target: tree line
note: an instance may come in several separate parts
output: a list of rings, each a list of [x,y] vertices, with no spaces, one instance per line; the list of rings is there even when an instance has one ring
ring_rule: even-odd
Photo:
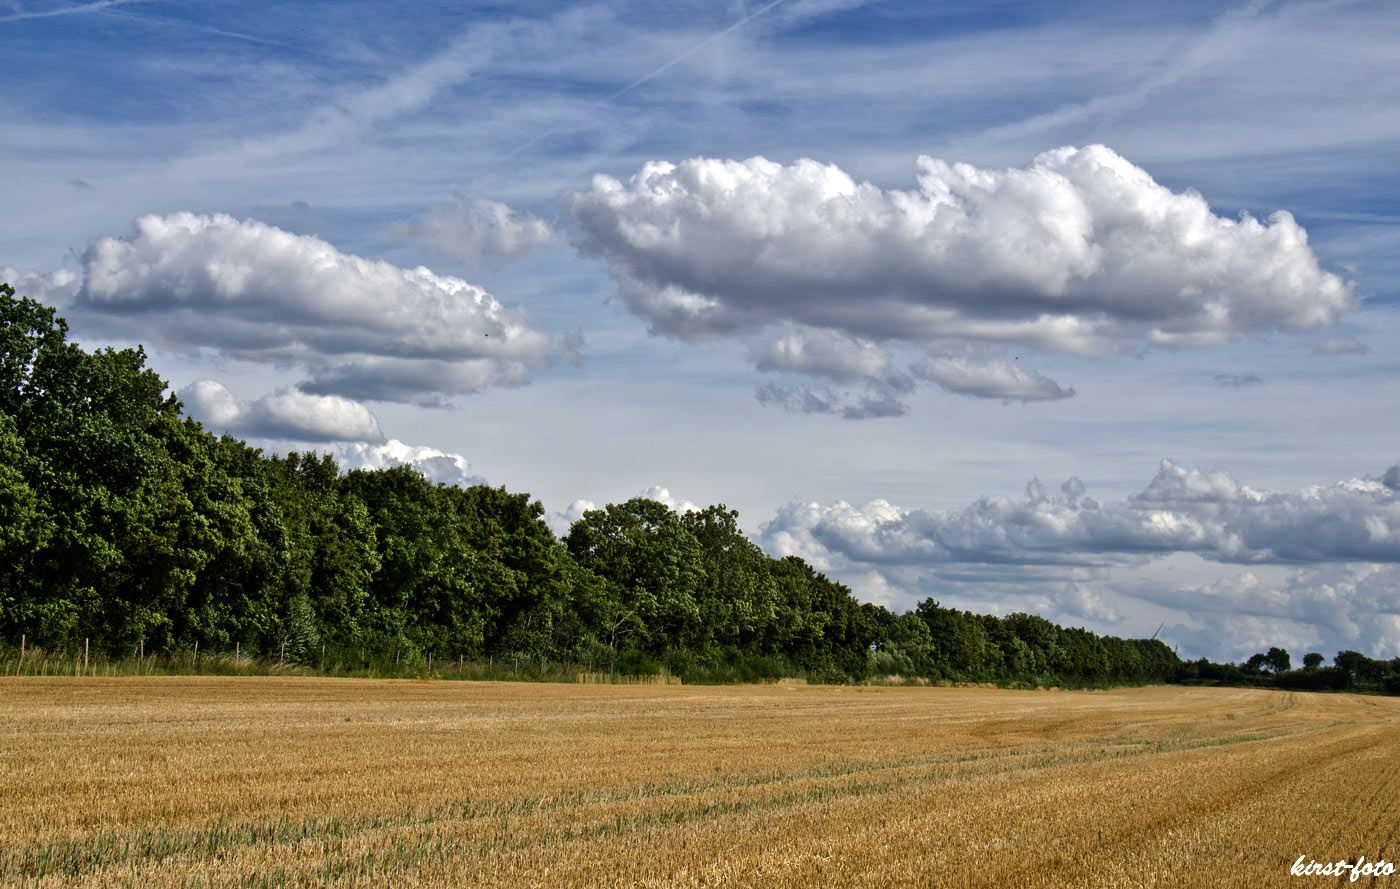
[[[1101,636],[1027,614],[979,615],[926,601],[904,615],[865,602],[797,557],[770,558],[740,532],[737,513],[721,505],[679,514],[657,501],[640,498],[586,512],[560,540],[547,526],[540,502],[502,488],[435,485],[410,466],[343,472],[328,454],[266,455],[236,438],[208,434],[181,406],[137,349],[85,351],[67,339],[67,326],[54,309],[0,287],[0,640],[68,650],[89,640],[114,655],[138,646],[149,652],[230,651],[359,665],[386,658],[546,658],[640,675],[664,669],[689,680],[749,680],[798,674],[833,682],[890,674],[939,680],[1079,685],[1162,682],[1182,678],[1184,665],[1162,641]]]
[[[1267,652],[1255,654],[1239,664],[1214,663],[1205,658],[1181,662],[1172,681],[1188,684],[1200,684],[1269,687],[1293,690],[1324,691],[1352,690],[1400,694],[1400,656],[1388,661],[1375,659],[1354,650],[1339,651],[1329,666],[1322,652],[1305,653],[1301,668],[1294,669],[1290,653],[1279,647],[1271,647]]]

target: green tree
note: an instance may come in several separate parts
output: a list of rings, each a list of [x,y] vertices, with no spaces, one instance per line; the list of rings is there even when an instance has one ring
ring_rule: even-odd
[[[1334,665],[1348,676],[1351,683],[1356,684],[1382,682],[1387,672],[1385,662],[1374,660],[1363,654],[1352,650],[1343,650],[1334,659]]]
[[[0,289],[0,407],[26,451],[21,470],[26,486],[36,494],[37,524],[50,531],[30,550],[27,568],[6,596],[17,603],[11,613],[28,632],[50,644],[66,644],[86,634],[122,643],[148,637],[158,648],[172,645],[173,619],[207,556],[180,536],[179,527],[188,510],[180,495],[179,471],[165,445],[179,424],[178,403],[158,376],[146,368],[142,349],[104,350],[90,354],[66,341],[67,326],[51,309],[27,299],[16,299],[9,287]]]
[[[449,655],[477,655],[483,650],[488,611],[486,592],[475,581],[477,554],[469,544],[469,519],[443,490],[428,482],[419,471],[406,465],[377,471],[355,470],[345,476],[344,485],[365,504],[373,523],[380,567],[370,585],[371,592],[365,646],[382,651],[401,650]]]
[[[582,631],[575,616],[569,612],[576,582],[587,583],[573,568],[567,551],[545,523],[543,504],[522,493],[511,493],[502,488],[475,486],[464,489],[440,488],[440,494],[450,502],[452,510],[460,516],[465,541],[475,552],[473,582],[482,590],[486,621],[484,645],[490,651],[523,653],[535,658],[570,649]]]
[[[21,596],[32,553],[43,548],[52,533],[52,526],[43,511],[40,495],[29,485],[24,469],[28,459],[23,442],[16,432],[13,419],[0,412],[0,631],[7,636],[28,625],[22,610]]]
[[[338,652],[353,652],[365,647],[367,633],[373,635],[371,584],[380,567],[375,526],[363,501],[347,488],[332,457],[293,452],[283,457],[264,460],[269,492],[276,504],[285,561],[271,596],[275,617],[273,638],[267,640],[280,648],[285,641],[297,659],[308,658],[322,641]]]
[[[719,504],[679,516],[681,524],[697,541],[704,571],[696,589],[696,602],[699,614],[692,637],[686,641],[693,649],[702,650],[715,645],[727,646],[736,650],[767,654],[779,651],[773,632],[778,612],[778,593],[767,566],[768,559],[756,545],[744,537],[738,526],[738,513]]]
[[[887,627],[885,645],[891,653],[902,656],[908,660],[908,671],[920,676],[942,678],[937,666],[932,634],[927,623],[913,611],[894,617]]]
[[[602,579],[608,592],[600,635],[615,649],[631,647],[657,654],[698,634],[700,611],[696,596],[704,575],[700,544],[672,510],[659,502],[636,497],[623,504],[587,511],[570,529],[565,542],[575,561]]]

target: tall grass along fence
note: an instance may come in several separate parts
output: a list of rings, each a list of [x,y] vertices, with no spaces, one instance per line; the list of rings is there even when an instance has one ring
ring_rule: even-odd
[[[0,676],[146,676],[173,675],[250,676],[323,676],[494,681],[537,681],[594,684],[650,683],[681,684],[681,679],[664,671],[646,675],[601,671],[593,665],[519,656],[490,657],[483,661],[460,658],[439,658],[429,654],[404,654],[351,658],[328,655],[324,649],[298,661],[290,660],[283,649],[273,654],[245,655],[240,646],[231,651],[211,651],[197,647],[175,652],[147,652],[140,642],[118,657],[109,653],[110,649],[89,639],[74,647],[62,649],[42,648],[30,645],[24,636],[14,645],[0,644]]]

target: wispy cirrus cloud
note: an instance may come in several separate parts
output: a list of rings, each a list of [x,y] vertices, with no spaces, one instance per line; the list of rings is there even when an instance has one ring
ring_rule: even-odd
[[[1262,385],[1266,382],[1262,377],[1254,373],[1216,373],[1212,378],[1216,385],[1225,388],[1245,388]]]
[[[102,11],[110,8],[140,3],[149,2],[149,0],[96,0],[96,2],[66,6],[60,6],[49,9],[30,11],[20,10],[5,16],[0,16],[0,25],[9,22],[93,13]]]

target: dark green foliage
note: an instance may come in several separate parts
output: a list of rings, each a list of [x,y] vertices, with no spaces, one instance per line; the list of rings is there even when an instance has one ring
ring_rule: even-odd
[[[184,472],[177,453],[184,425],[174,399],[164,395],[165,383],[144,367],[144,353],[140,349],[87,353],[66,341],[66,325],[49,310],[27,299],[16,299],[7,286],[0,290],[0,339],[6,351],[0,361],[0,435],[9,449],[20,451],[6,475],[7,507],[18,514],[20,530],[29,544],[19,562],[11,561],[5,574],[7,607],[3,620],[8,629],[33,626],[42,638],[63,641],[97,633],[114,643],[146,636],[170,641],[172,612],[182,610],[192,582],[209,555],[191,536]]]
[[[1098,636],[1081,628],[1062,628],[1038,616],[1015,612],[1003,618],[944,608],[932,600],[925,600],[910,614],[894,619],[888,636],[894,649],[906,655],[915,666],[917,675],[931,675],[940,670],[946,678],[969,681],[1077,686],[1158,683],[1172,678],[1180,663],[1169,647],[1157,640],[1125,640],[1110,636]],[[927,630],[911,634],[908,621],[916,618]]]
[[[675,644],[683,645],[703,636],[697,597],[704,572],[700,542],[673,511],[658,502],[637,497],[621,505],[610,505],[600,510],[590,510],[571,527],[565,542],[576,563],[601,578],[604,592],[598,605],[599,635],[615,650],[633,649],[658,654]]]
[[[1268,659],[1266,655],[1262,653],[1256,653],[1246,660],[1241,666],[1242,671],[1248,675],[1260,675],[1268,665]]]
[[[846,588],[817,573],[799,559],[771,560],[739,531],[736,513],[720,505],[679,516],[661,503],[640,498],[586,513],[570,530],[565,542],[578,567],[592,578],[595,588],[581,621],[592,637],[621,655],[619,670],[658,660],[676,676],[713,679],[720,676],[764,678],[771,673],[801,671],[824,676],[865,676],[867,653],[879,634],[863,609]]]
[[[1271,648],[1269,654],[1254,654],[1242,665],[1216,664],[1205,659],[1183,662],[1175,671],[1171,681],[1192,684],[1241,685],[1312,691],[1337,691],[1346,690],[1400,694],[1400,657],[1389,661],[1376,660],[1351,650],[1339,652],[1332,666],[1322,666],[1324,656],[1315,652],[1304,655],[1304,668],[1297,670],[1288,669],[1288,654],[1280,648]]]
[[[1351,684],[1359,683],[1374,678],[1379,678],[1379,671],[1372,664],[1379,664],[1357,651],[1345,650],[1338,653],[1334,660],[1334,665],[1348,676]]]
[[[1273,685],[1280,688],[1314,691],[1330,691],[1343,690],[1351,686],[1349,677],[1342,671],[1334,667],[1326,667],[1318,669],[1287,671],[1276,674],[1273,681]]]

